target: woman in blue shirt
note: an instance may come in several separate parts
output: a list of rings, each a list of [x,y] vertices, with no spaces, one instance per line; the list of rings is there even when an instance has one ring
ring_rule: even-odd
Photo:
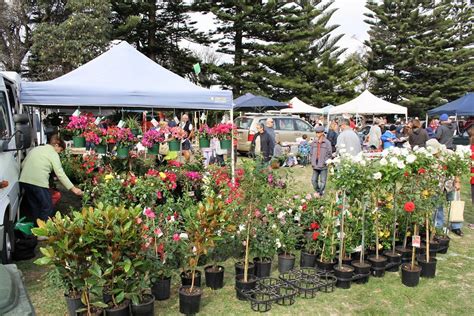
[[[397,136],[395,134],[396,130],[396,126],[395,125],[391,125],[387,131],[381,136],[381,139],[383,143],[383,148],[385,149],[396,146],[395,145],[395,141],[397,138]]]

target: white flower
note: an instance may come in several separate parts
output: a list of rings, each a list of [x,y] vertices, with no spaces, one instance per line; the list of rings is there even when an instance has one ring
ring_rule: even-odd
[[[297,208],[301,211],[303,209],[301,205]]]
[[[276,229],[277,228],[276,224],[272,224],[271,228],[274,229]]]
[[[285,213],[282,211],[281,210],[277,216],[277,218],[281,220],[281,219],[285,217]]]
[[[194,245],[192,250],[193,254],[196,254],[197,253],[197,249]]]
[[[409,154],[406,158],[406,162],[409,164],[413,163],[416,159],[416,156],[412,154]]]
[[[281,248],[282,245],[279,239],[277,238],[275,241],[275,243],[277,247],[277,248]]]
[[[294,220],[297,222],[299,222],[301,218],[301,214],[300,213],[296,213],[294,217]]]
[[[302,198],[301,203],[306,203],[306,201],[307,200],[303,199]]]
[[[184,239],[187,240],[189,238],[187,233],[180,233],[179,235],[180,239]]]
[[[221,236],[222,232],[222,230],[219,230],[216,232],[217,236]]]
[[[399,161],[398,158],[395,157],[391,157],[389,160],[391,164],[396,165],[397,165]]]
[[[377,172],[373,174],[373,179],[378,180],[382,178],[382,174],[381,172]]]
[[[240,224],[239,227],[239,232],[241,232],[245,229],[245,225],[244,224]]]
[[[287,213],[291,215],[293,212],[293,210],[292,209],[288,209]]]
[[[340,239],[341,239],[341,235],[343,237],[345,237],[345,234],[342,232],[338,232],[337,234],[337,238]]]
[[[380,163],[383,167],[384,166],[388,164],[388,161],[384,158],[383,157],[380,161]]]
[[[397,167],[400,169],[404,169],[405,167],[405,165],[403,161],[400,161],[397,163]]]
[[[365,160],[361,160],[360,163],[360,165],[365,167],[367,163],[366,162]]]

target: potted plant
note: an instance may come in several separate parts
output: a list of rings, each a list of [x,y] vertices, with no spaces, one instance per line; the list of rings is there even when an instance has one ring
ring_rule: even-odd
[[[199,128],[197,134],[197,136],[199,140],[199,147],[202,148],[209,148],[210,146],[210,142],[211,130],[207,124],[202,124]]]
[[[220,143],[221,149],[225,149],[230,150],[232,147],[232,133],[234,132],[235,128],[233,124],[231,123],[219,123],[212,128],[211,131],[212,136],[217,137],[220,141]]]
[[[140,133],[141,128],[140,123],[138,119],[138,116],[130,116],[125,119],[125,126],[132,131],[130,132],[135,136],[139,135]]]
[[[288,209],[282,209],[279,211],[275,212],[276,216],[275,222],[279,228],[278,230],[279,232],[276,242],[279,253],[278,256],[278,269],[280,273],[284,273],[289,271],[294,268],[295,260],[296,257],[294,253],[296,249],[297,239],[301,232],[300,226],[295,222],[294,218],[296,211],[290,208]]]
[[[343,263],[343,259],[345,252],[344,248],[345,248],[344,240],[345,238],[345,219],[347,210],[346,193],[347,192],[343,191],[342,206],[342,210],[340,213],[340,229],[339,236],[340,242],[338,264],[334,269],[334,273],[337,279],[336,286],[342,288],[346,289],[350,288],[350,286],[352,279],[352,275],[354,271],[354,267],[344,264]]]
[[[123,159],[124,159],[128,158],[130,148],[135,142],[135,136],[134,136],[129,128],[118,128],[116,135],[115,141],[117,145],[117,157]]]
[[[260,278],[265,277],[269,277],[271,273],[272,260],[276,252],[277,245],[275,241],[278,235],[278,226],[274,223],[272,215],[274,209],[270,204],[261,211],[258,209],[254,211],[255,222],[254,227],[254,232],[251,245],[251,250],[255,257],[253,258],[254,272],[255,276]]]
[[[379,241],[380,235],[380,225],[379,221],[381,216],[379,206],[379,200],[377,195],[374,191],[372,194],[372,207],[374,208],[373,215],[373,233],[375,236],[375,255],[369,255],[368,259],[372,266],[373,276],[378,277],[383,277],[385,273],[385,267],[387,262],[387,258],[379,253],[381,246]]]
[[[320,241],[321,254],[316,260],[316,264],[320,270],[328,272],[333,270],[333,267],[335,263],[335,228],[338,211],[336,211],[332,203],[325,211],[320,230],[321,232],[318,238]]]
[[[70,120],[66,127],[66,129],[73,133],[73,146],[77,148],[85,147],[86,143],[84,142],[86,142],[85,138],[83,134],[86,129],[91,121],[90,116],[84,115],[81,115],[77,116],[72,116],[69,118]]]
[[[180,151],[181,145],[181,140],[185,139],[188,136],[186,131],[184,131],[181,127],[177,126],[170,128],[171,138],[172,139],[168,142],[169,146],[169,150],[175,152]]]
[[[141,141],[142,145],[148,148],[148,153],[151,154],[155,155],[159,154],[159,147],[160,143],[164,141],[165,139],[164,133],[162,129],[159,130],[151,129],[144,133]]]

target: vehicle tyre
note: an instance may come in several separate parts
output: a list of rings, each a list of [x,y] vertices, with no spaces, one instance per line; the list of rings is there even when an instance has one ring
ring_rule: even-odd
[[[3,247],[0,255],[2,264],[8,264],[12,262],[14,247],[15,238],[14,235],[13,224],[9,219],[8,213],[5,214],[4,222],[4,226]]]

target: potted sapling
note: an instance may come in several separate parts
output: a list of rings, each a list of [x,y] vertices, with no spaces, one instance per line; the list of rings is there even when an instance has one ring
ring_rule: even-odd
[[[255,220],[254,228],[255,232],[251,245],[252,253],[256,256],[253,258],[253,262],[255,269],[255,274],[258,278],[269,277],[271,273],[272,260],[276,253],[276,240],[278,232],[278,226],[273,222],[273,218],[271,215],[274,208],[269,204],[263,211],[257,210],[254,212]]]
[[[347,206],[346,197],[346,193],[347,192],[343,191],[342,204],[342,210],[340,213],[340,229],[339,233],[340,245],[339,250],[338,263],[336,267],[334,267],[334,273],[337,279],[336,285],[337,287],[346,289],[350,288],[352,277],[354,271],[353,267],[349,265],[343,264],[343,260],[345,252],[344,248],[345,248],[344,240],[345,238],[345,221],[346,213],[348,213]]]
[[[401,276],[402,280],[402,284],[409,287],[413,287],[418,285],[421,271],[421,269],[416,263],[415,256],[416,252],[416,248],[420,248],[420,236],[418,236],[418,228],[415,220],[414,225],[412,240],[412,245],[411,262],[409,263],[402,264],[402,269],[401,267],[402,272]],[[413,220],[413,213],[415,209],[415,204],[413,201],[409,201],[404,204],[404,208],[405,212],[409,213],[409,217]]]
[[[364,202],[359,202],[360,215],[361,235],[361,240],[359,260],[352,261],[351,265],[354,267],[354,273],[360,277],[354,282],[361,284],[367,283],[369,278],[371,266],[369,262],[365,260],[365,251],[366,227],[366,218],[367,204],[366,195],[363,196]]]

